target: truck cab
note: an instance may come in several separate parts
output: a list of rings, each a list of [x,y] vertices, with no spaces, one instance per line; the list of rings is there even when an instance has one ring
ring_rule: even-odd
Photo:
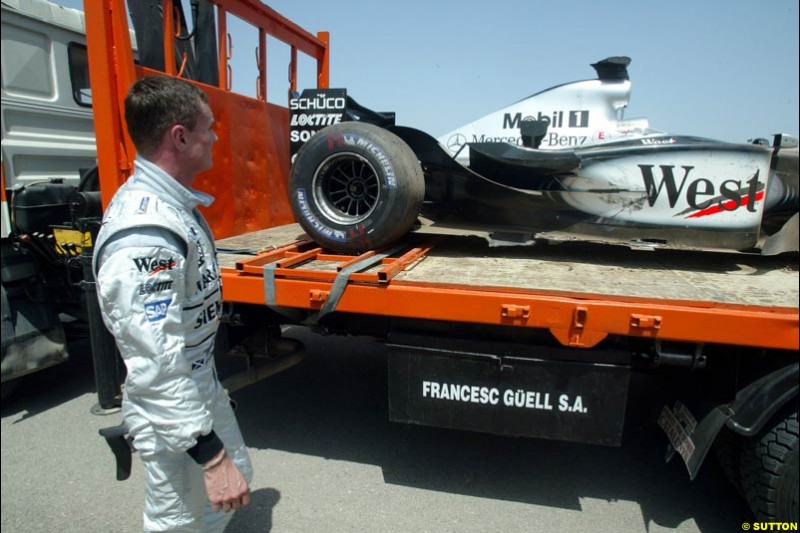
[[[2,395],[4,400],[24,375],[66,361],[68,353],[62,318],[72,321],[65,313],[80,316],[80,296],[68,282],[70,270],[76,271],[77,248],[70,251],[57,244],[65,238],[62,231],[57,238],[51,226],[68,226],[70,216],[66,203],[68,196],[79,188],[81,177],[97,164],[86,42],[84,13],[42,0],[4,0],[2,4],[2,154],[3,200],[1,213],[2,261]]]

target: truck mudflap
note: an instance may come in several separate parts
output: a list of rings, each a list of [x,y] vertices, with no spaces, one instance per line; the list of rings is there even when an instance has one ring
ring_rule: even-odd
[[[799,368],[797,364],[793,363],[761,377],[740,390],[733,402],[716,406],[698,421],[686,406],[679,401],[671,408],[665,405],[657,422],[665,433],[669,441],[666,459],[668,463],[677,454],[681,456],[691,479],[695,478],[720,430],[726,425],[737,434],[745,436],[755,436],[772,417],[785,405],[800,393],[798,382]]]
[[[630,374],[629,366],[551,360],[470,353],[389,343],[389,416],[392,421],[483,432],[502,435],[543,438],[615,446],[621,444]]]
[[[689,473],[690,479],[694,479],[708,452],[715,437],[724,425],[728,417],[722,409],[715,408],[703,419],[703,423],[698,426],[697,420],[688,408],[682,402],[677,401],[672,408],[664,405],[658,420],[658,424],[667,436],[669,443],[665,458],[666,462],[670,462],[676,453],[680,455]]]

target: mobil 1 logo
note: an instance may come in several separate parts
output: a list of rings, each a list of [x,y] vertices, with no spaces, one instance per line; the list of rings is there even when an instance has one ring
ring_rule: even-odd
[[[290,99],[289,103],[290,113],[290,146],[292,158],[298,152],[302,145],[306,142],[318,131],[325,127],[342,122],[346,109],[346,89],[305,89],[299,97]]]

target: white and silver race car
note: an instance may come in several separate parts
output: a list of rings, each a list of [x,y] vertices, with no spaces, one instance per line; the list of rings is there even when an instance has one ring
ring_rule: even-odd
[[[422,219],[438,228],[481,231],[498,240],[528,242],[538,239],[582,239],[642,246],[747,251],[774,254],[798,250],[798,142],[794,137],[778,133],[771,143],[761,139],[746,145],[654,131],[645,118],[626,120],[623,115],[631,94],[627,57],[612,57],[593,64],[598,78],[560,85],[533,95],[442,136],[438,140],[419,130],[395,125],[393,113],[378,113],[358,105],[343,89],[307,90],[291,101],[291,139],[293,159],[290,181],[291,202],[296,219],[311,237],[330,250],[353,252],[387,246],[407,234]]]

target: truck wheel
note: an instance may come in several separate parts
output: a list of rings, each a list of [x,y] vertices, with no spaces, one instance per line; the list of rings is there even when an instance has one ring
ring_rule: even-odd
[[[748,440],[743,446],[741,460],[742,485],[746,497],[758,520],[798,522],[798,484],[800,440],[798,426],[798,415],[796,410],[765,429],[758,436]]]
[[[0,403],[5,403],[8,398],[12,396],[17,387],[20,378],[16,378],[5,382],[0,383]]]
[[[295,218],[311,237],[326,248],[342,252],[357,252],[385,246],[400,238],[410,230],[421,208],[425,188],[423,172],[416,155],[407,144],[391,132],[370,124],[354,122],[346,122],[328,127],[320,131],[301,148],[292,167],[290,178],[290,199]]]
[[[0,326],[2,333],[2,352],[0,355],[0,362],[5,362],[8,351],[11,349],[10,340],[14,335],[14,326],[12,320],[12,315],[7,292],[5,285],[0,285],[0,305],[2,312],[2,322]],[[19,382],[18,378],[0,382],[0,403],[4,403],[14,392]],[[3,247],[3,262],[5,266],[6,261],[12,262],[12,258],[6,256],[6,252],[7,248]]]
[[[735,489],[740,496],[744,496],[741,479],[740,463],[741,449],[741,437],[726,427],[723,427],[713,444],[717,459],[724,472],[727,479]]]

